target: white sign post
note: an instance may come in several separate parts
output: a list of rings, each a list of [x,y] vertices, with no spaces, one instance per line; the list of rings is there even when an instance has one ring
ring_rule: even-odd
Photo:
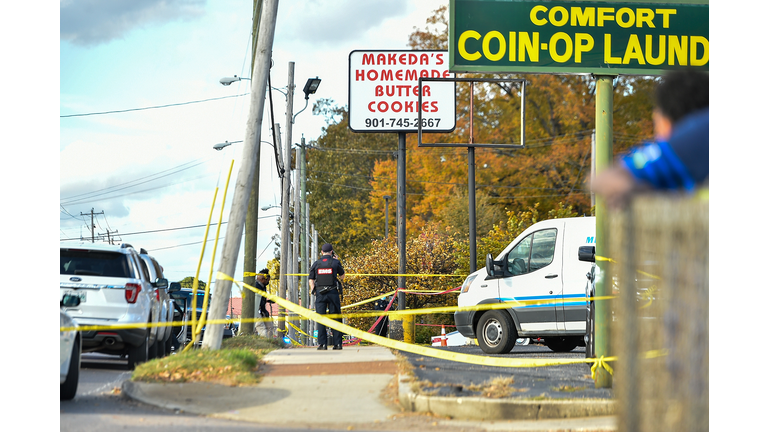
[[[422,86],[423,92],[419,105],[419,77],[450,78],[454,75],[449,72],[448,51],[351,51],[349,58],[349,128],[355,132],[417,132],[419,111],[421,111],[422,132],[449,132],[455,129],[456,121],[455,82],[431,82],[427,85]]]

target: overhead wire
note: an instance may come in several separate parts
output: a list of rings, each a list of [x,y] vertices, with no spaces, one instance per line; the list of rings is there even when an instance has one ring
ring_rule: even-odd
[[[75,198],[79,198],[76,202],[82,202],[82,199],[92,198],[143,184],[169,176],[201,165],[208,160],[204,160],[198,163],[199,159],[182,164],[175,167],[164,170],[142,177],[112,186],[94,191],[74,195],[61,199],[62,204],[71,204]],[[194,163],[195,165],[185,166]],[[87,198],[80,198],[85,196],[87,196]]]
[[[171,107],[207,102],[237,97],[247,96],[250,93],[244,93],[246,94],[233,95],[221,97],[205,99],[201,100],[185,102],[155,106],[118,110],[108,111],[76,114],[60,115],[60,118],[82,117],[87,116],[110,114],[122,113],[135,111],[139,111]]]

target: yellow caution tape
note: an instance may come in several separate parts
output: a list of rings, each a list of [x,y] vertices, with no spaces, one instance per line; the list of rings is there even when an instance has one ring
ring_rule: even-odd
[[[539,305],[559,302],[559,299],[543,300],[514,300],[506,302],[484,304],[472,306],[451,306],[427,308],[384,311],[372,311],[338,314],[328,314],[323,316],[334,319],[341,318],[364,317],[394,316],[421,315],[443,313],[453,313],[459,311],[478,311],[502,309],[518,306]],[[61,327],[59,331],[70,331],[74,330],[85,331],[105,331],[122,329],[164,327],[172,326],[179,327],[185,323],[176,321],[163,323],[139,323],[116,325],[82,325],[78,327]],[[264,322],[270,320],[287,320],[293,318],[285,317],[270,318],[228,319],[206,320],[204,324],[225,324],[239,321],[243,323],[252,322]],[[392,291],[385,294],[347,306],[341,308],[346,309],[366,303],[391,295],[397,291]],[[615,298],[615,296],[597,296],[595,297],[585,297],[585,301],[602,300],[607,300]],[[242,285],[250,288],[246,283]],[[237,285],[241,283],[234,280]],[[307,319],[303,317],[299,320]]]
[[[594,363],[591,368],[591,376],[593,380],[596,378],[596,372],[598,367],[602,367],[612,375],[613,375],[613,369],[608,365],[607,361],[614,361],[618,358],[614,357],[607,357],[602,356],[598,359],[593,359]]]
[[[568,364],[593,363],[597,359],[527,359],[490,357],[445,351],[427,347],[415,345],[371,334],[329,318],[274,295],[243,283],[243,286],[271,300],[286,309],[331,328],[363,340],[392,349],[438,358],[460,362],[480,365],[506,367],[539,367]],[[224,280],[229,280],[236,283],[233,278],[219,272],[216,278]]]
[[[364,277],[382,276],[395,277],[450,277],[465,278],[469,275],[440,274],[380,274],[353,273],[345,273],[345,276]],[[285,276],[308,276],[308,274],[303,274],[294,273],[290,274],[286,274]]]
[[[636,270],[638,274],[639,273],[645,276],[650,277],[654,279],[661,280],[661,277],[640,270]],[[610,262],[616,264],[618,264],[618,262],[610,258],[599,256],[595,256],[596,261],[603,261]]]

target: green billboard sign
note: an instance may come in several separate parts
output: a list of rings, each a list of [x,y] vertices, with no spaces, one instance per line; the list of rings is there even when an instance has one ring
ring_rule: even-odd
[[[669,70],[688,66],[708,72],[709,62],[709,15],[708,0],[679,0],[675,2],[639,1],[549,1],[503,0],[450,0],[449,67],[450,72],[511,73],[582,73],[612,75],[659,75]]]

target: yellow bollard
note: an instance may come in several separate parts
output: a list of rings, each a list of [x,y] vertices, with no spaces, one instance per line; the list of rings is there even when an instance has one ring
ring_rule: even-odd
[[[414,315],[407,315],[403,317],[403,324],[404,342],[407,343],[411,343],[411,344],[415,343],[415,334]]]

